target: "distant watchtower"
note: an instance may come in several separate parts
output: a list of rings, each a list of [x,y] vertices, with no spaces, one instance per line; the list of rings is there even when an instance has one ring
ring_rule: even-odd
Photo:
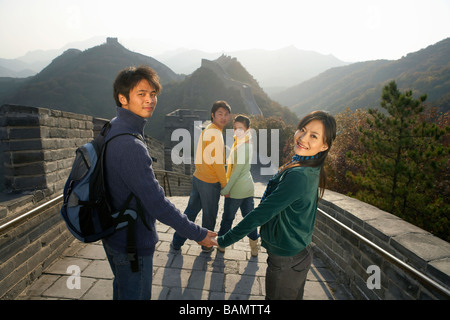
[[[107,44],[118,44],[118,39],[116,36],[115,38],[111,37],[107,37]]]

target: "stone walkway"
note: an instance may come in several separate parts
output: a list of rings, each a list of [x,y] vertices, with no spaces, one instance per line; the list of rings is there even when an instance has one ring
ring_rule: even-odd
[[[263,247],[257,257],[251,257],[248,239],[244,239],[227,248],[225,253],[221,253],[216,250],[210,253],[203,253],[196,242],[188,240],[182,248],[182,252],[175,252],[169,247],[175,230],[158,222],[157,229],[160,240],[157,245],[154,257],[152,300],[265,300],[265,278],[267,253]],[[75,240],[61,257],[45,270],[43,274],[16,299],[21,300],[53,299],[106,300],[112,299],[112,285],[113,277],[101,242],[85,244]],[[316,257],[306,280],[304,300],[343,300],[350,299],[345,288],[336,282],[333,273]],[[189,197],[169,197],[171,201],[183,211],[187,204]],[[220,202],[217,225],[220,225],[220,218],[223,211],[223,197]],[[74,275],[78,269],[82,273],[78,283]],[[235,223],[243,218],[238,210]],[[200,213],[196,223],[201,224],[201,214]],[[260,202],[255,199],[255,206]]]

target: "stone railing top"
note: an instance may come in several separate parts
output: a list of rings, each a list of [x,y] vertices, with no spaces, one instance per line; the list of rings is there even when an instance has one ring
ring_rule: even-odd
[[[446,285],[450,286],[448,282],[450,279],[450,243],[449,243],[418,227],[401,219],[401,218],[358,200],[332,191],[326,190],[321,203],[337,212],[333,217],[376,244],[398,258],[410,264],[420,271],[427,273],[435,273],[432,269],[438,270],[438,273],[446,274]]]

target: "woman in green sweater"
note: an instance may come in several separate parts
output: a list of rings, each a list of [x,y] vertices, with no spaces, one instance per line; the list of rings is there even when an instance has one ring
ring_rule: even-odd
[[[233,122],[234,138],[234,143],[231,149],[230,154],[227,160],[227,172],[226,170],[227,185],[221,191],[221,195],[225,196],[224,209],[220,228],[218,235],[224,235],[231,227],[238,209],[240,209],[243,218],[254,209],[254,184],[252,176],[250,172],[252,155],[252,149],[250,127],[250,121],[248,117],[241,115],[237,115]],[[257,256],[259,251],[258,246],[258,240],[259,236],[255,227],[248,235],[252,256]],[[218,251],[225,252],[224,248],[218,247]]]
[[[261,226],[260,230],[262,246],[266,248],[268,253],[266,277],[266,299],[279,300],[302,299],[307,275],[312,259],[310,246],[315,220],[318,200],[323,195],[326,178],[323,165],[336,134],[336,121],[330,114],[320,111],[316,111],[309,114],[300,121],[294,136],[294,158],[282,167],[270,180],[258,207],[248,214],[239,224],[217,239],[218,245],[224,248],[238,241],[257,227]]]

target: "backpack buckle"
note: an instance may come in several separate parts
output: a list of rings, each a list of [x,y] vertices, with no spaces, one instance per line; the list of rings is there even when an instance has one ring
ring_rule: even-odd
[[[130,263],[131,269],[133,273],[139,271],[138,260],[137,251],[135,246],[127,246],[127,259]]]

